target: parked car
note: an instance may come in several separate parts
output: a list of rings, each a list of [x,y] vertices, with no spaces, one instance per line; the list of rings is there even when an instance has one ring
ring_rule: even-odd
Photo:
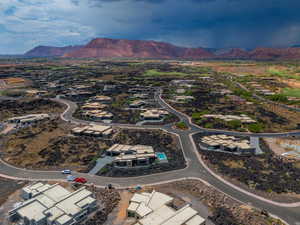
[[[62,170],[62,172],[61,170],[62,174],[71,174],[71,170]]]
[[[67,181],[70,181],[71,182],[75,180],[76,178],[76,177],[72,175],[68,175],[67,177]]]
[[[77,177],[79,178],[75,178],[74,181],[78,183],[82,183],[83,184],[87,182],[87,180],[86,179],[82,177]]]

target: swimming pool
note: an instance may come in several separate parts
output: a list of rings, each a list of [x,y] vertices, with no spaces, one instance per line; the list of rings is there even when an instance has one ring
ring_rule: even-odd
[[[167,157],[165,153],[159,152],[157,152],[156,155],[160,162],[161,161],[167,161]]]

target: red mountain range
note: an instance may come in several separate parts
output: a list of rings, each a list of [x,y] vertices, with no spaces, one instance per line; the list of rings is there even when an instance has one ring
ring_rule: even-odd
[[[151,58],[174,59],[216,59],[214,58],[223,59],[252,59],[256,60],[289,59],[300,59],[300,48],[296,47],[284,48],[257,48],[251,51],[247,51],[242,49],[236,48],[231,49],[220,54],[216,52],[208,50],[204,48],[193,48],[179,47],[168,43],[152,41],[132,40],[116,39],[100,38],[96,38],[84,46],[50,47],[52,46],[39,46],[24,54],[25,56],[34,57],[50,57],[57,56],[77,58]]]
[[[53,57],[57,56],[58,57],[63,55],[69,52],[82,48],[84,46],[71,46],[61,47],[43,46],[38,46],[25,53],[24,55],[30,57]]]
[[[167,59],[172,58],[211,58],[215,56],[202,48],[189,48],[179,47],[168,43],[151,41],[129,40],[117,39],[97,38],[92,41],[82,48],[65,54],[64,57],[86,57],[114,57],[137,58],[163,58]]]

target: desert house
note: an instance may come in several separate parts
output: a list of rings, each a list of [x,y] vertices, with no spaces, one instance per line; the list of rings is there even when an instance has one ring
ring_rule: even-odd
[[[152,193],[145,192],[139,193],[135,193],[131,199],[128,206],[127,213],[128,217],[133,217],[137,219],[134,225],[205,225],[205,219],[200,216],[196,210],[195,210],[188,204],[178,210],[171,206],[174,200],[174,199],[168,195],[154,191],[150,192]]]
[[[20,203],[12,210],[9,213],[11,220],[16,221],[21,225],[74,225],[86,219],[90,213],[94,211],[97,207],[97,202],[92,193],[83,187],[73,192],[69,191],[58,184],[51,185],[40,183],[36,183],[25,187],[22,190],[21,196],[24,201]]]

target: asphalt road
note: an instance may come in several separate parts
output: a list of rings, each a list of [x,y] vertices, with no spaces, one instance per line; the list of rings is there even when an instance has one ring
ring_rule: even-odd
[[[187,162],[187,166],[185,169],[145,176],[137,177],[119,178],[103,177],[86,174],[74,173],[75,176],[84,176],[89,182],[99,186],[105,186],[109,184],[113,184],[117,187],[123,188],[138,185],[146,185],[169,182],[174,180],[191,179],[189,178],[199,179],[211,185],[233,198],[246,204],[249,204],[260,209],[265,209],[270,213],[279,217],[289,224],[300,225],[300,203],[290,204],[271,201],[255,195],[233,185],[214,174],[202,161],[195,147],[195,144],[191,136],[195,133],[203,131],[208,132],[216,132],[216,130],[209,130],[201,128],[192,124],[187,116],[175,110],[160,98],[159,92],[157,93],[156,98],[160,105],[177,116],[188,125],[190,129],[187,131],[181,131],[173,129],[172,125],[158,126],[150,126],[142,125],[142,126],[118,124],[112,124],[113,126],[130,128],[157,129],[162,129],[168,132],[171,132],[179,136],[183,151]],[[66,176],[61,174],[59,171],[34,171],[17,168],[0,161],[0,169],[2,176],[7,176],[13,178],[39,180],[58,180],[65,179]],[[86,124],[91,123],[86,121],[75,119],[72,116],[78,106],[74,103],[60,98],[55,100],[68,106],[67,110],[61,115],[62,119],[73,123]],[[268,136],[266,137],[278,136],[299,135],[300,132],[294,132],[292,133],[270,134],[256,134],[252,136]],[[239,132],[221,131],[217,131],[217,132],[235,135]],[[250,136],[253,134],[242,134],[245,135]]]

